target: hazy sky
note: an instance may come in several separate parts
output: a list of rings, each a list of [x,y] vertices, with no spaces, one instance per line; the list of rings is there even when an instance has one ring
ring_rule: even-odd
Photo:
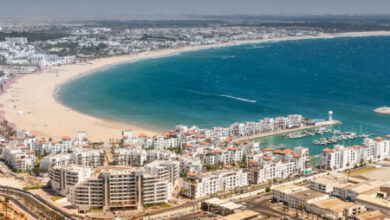
[[[167,15],[173,16],[194,14],[221,15],[246,14],[257,15],[284,14],[390,14],[390,0],[0,0],[0,17],[10,17],[14,18],[27,17],[54,17],[58,16],[63,17],[91,17],[98,18],[121,17],[134,17],[142,15],[162,16]]]

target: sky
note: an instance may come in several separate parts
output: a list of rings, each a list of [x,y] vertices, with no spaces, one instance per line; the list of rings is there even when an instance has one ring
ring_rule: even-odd
[[[390,0],[0,0],[0,17],[7,18],[42,18],[49,17],[54,18],[58,17],[63,18],[130,18],[146,16],[152,17],[167,16],[200,15],[235,15],[239,14],[258,15],[307,15],[340,14],[357,15],[390,14]]]

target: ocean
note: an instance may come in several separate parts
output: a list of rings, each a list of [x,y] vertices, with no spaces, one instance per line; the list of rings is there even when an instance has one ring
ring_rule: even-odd
[[[360,132],[383,136],[390,133],[390,115],[383,115],[372,112],[375,108],[390,104],[390,37],[352,37],[325,39],[309,39],[240,45],[187,52],[161,58],[148,59],[135,62],[116,65],[79,78],[63,85],[57,94],[60,102],[69,107],[83,113],[110,120],[136,124],[163,131],[174,127],[179,124],[196,125],[200,127],[227,126],[238,121],[254,121],[267,117],[284,116],[290,114],[301,114],[305,117],[313,119],[327,119],[329,110],[334,111],[334,119],[342,121],[344,125],[336,126],[339,130]],[[319,136],[285,141],[280,135],[260,139],[264,146],[284,144],[289,147],[306,146],[310,148],[312,154],[318,154],[324,146],[313,145],[312,141]],[[359,144],[363,140],[358,140],[340,142],[340,144]]]

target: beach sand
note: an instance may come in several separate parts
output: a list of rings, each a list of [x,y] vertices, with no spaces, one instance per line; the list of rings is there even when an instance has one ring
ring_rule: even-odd
[[[380,114],[390,114],[390,107],[380,107],[373,110],[373,111]]]
[[[141,59],[153,58],[170,55],[177,53],[214,47],[218,47],[252,43],[270,42],[275,41],[339,37],[370,36],[390,35],[390,32],[382,31],[376,32],[358,32],[334,34],[322,34],[318,36],[290,37],[259,40],[253,40],[223,43],[219,44],[187,47],[176,49],[168,49],[131,55],[106,58],[91,61],[86,64],[75,64],[53,67],[45,70],[38,74],[31,74],[20,77],[0,96],[0,111],[6,119],[17,126],[19,130],[28,130],[39,137],[51,137],[55,140],[59,140],[63,136],[75,136],[78,131],[86,131],[90,140],[97,141],[107,141],[112,138],[117,139],[121,138],[121,131],[131,129],[136,134],[144,133],[148,135],[155,135],[161,132],[136,125],[109,121],[83,114],[64,106],[55,99],[54,95],[57,87],[71,79],[81,75],[90,73],[104,67],[115,64],[134,61]],[[23,111],[21,115],[16,114],[19,111]],[[56,74],[54,70],[59,70]]]

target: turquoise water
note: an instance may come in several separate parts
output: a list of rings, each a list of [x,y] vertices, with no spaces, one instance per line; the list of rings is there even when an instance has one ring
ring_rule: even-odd
[[[137,62],[117,65],[80,78],[64,85],[58,92],[58,99],[66,105],[81,112],[106,119],[139,124],[161,130],[168,129],[178,124],[197,125],[201,127],[227,126],[236,121],[246,121],[297,113],[309,118],[326,118],[328,110],[334,110],[334,118],[345,123],[338,129],[361,131],[378,135],[390,134],[390,116],[373,113],[374,108],[390,104],[390,37],[360,37],[358,38],[343,38],[288,41],[258,44],[252,44],[195,51],[162,58],[143,60]],[[268,145],[277,145],[281,143],[291,147],[301,145],[310,147],[313,154],[318,153],[323,147],[311,145],[312,137],[296,140],[285,140],[278,136],[261,139]],[[361,139],[344,143],[347,144],[360,143]]]

